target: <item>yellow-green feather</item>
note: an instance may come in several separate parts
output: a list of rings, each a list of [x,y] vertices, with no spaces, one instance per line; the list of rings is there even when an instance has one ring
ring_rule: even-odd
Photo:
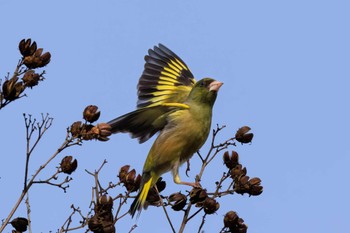
[[[133,202],[131,206],[129,211],[132,216],[133,218],[135,214],[138,210],[138,217],[144,207],[146,199],[150,189],[154,184],[153,183],[153,177],[150,177],[148,181],[147,182],[143,184],[142,189],[137,196]]]

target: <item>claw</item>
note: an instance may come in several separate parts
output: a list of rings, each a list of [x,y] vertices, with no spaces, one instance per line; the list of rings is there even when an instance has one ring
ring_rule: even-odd
[[[188,173],[190,170],[190,160],[187,160],[187,167],[185,173],[187,177],[189,177]]]

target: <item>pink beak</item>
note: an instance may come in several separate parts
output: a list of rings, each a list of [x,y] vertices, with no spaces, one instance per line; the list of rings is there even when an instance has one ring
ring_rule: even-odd
[[[217,92],[223,84],[222,82],[218,81],[214,81],[210,83],[209,86],[209,91],[215,91]]]

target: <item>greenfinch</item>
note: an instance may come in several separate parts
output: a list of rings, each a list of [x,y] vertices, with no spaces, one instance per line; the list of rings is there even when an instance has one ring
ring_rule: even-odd
[[[159,131],[159,134],[152,146],[145,161],[142,173],[142,179],[139,192],[130,208],[130,213],[133,217],[137,211],[139,214],[143,208],[149,191],[156,183],[160,176],[165,173],[171,171],[175,183],[193,186],[196,186],[196,183],[185,182],[180,179],[179,172],[179,167],[193,156],[193,154],[201,148],[207,139],[211,128],[212,110],[218,92],[223,83],[210,78],[206,78],[196,81],[192,73],[182,59],[164,45],[160,44],[152,49],[150,49],[145,57],[145,63],[144,70],[137,85],[138,95],[137,109],[134,111],[121,116],[109,122],[112,129],[112,133],[129,132],[133,138],[137,138],[141,144],[146,141]]]

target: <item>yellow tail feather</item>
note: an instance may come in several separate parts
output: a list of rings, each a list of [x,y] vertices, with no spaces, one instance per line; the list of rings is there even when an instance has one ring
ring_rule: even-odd
[[[144,184],[141,191],[139,193],[133,202],[130,208],[130,214],[131,214],[133,218],[137,210],[138,212],[138,216],[139,216],[143,208],[149,191],[152,185],[152,177],[150,177],[150,179],[145,183]]]

